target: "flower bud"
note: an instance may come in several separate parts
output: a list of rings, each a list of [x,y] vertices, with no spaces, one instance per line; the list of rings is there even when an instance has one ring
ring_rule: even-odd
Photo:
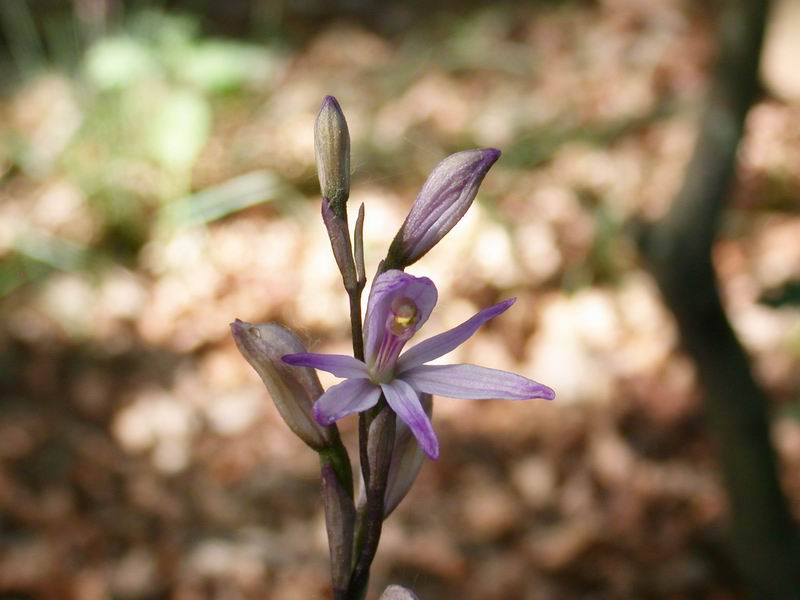
[[[313,404],[322,395],[323,390],[314,369],[289,366],[280,359],[283,355],[307,351],[294,333],[288,329],[273,323],[254,325],[237,320],[231,325],[232,334],[239,350],[244,357],[257,372],[266,386],[281,416],[293,432],[312,448],[318,451],[331,445],[339,437],[335,427],[323,427],[316,422],[313,416]]]
[[[403,421],[397,420],[395,438],[384,503],[384,518],[389,516],[407,494],[414,482],[423,464],[425,455],[410,429]],[[432,412],[432,396],[428,394],[420,394],[420,400],[424,410],[430,419]]]
[[[348,128],[344,115],[336,99],[332,96],[326,96],[316,120],[314,132],[315,150],[317,169],[322,196],[330,201],[333,212],[341,218],[344,214],[344,206],[349,196],[350,186],[350,140]]]
[[[397,585],[389,585],[379,599],[381,600],[418,600],[418,596],[408,589]]]
[[[391,514],[407,494],[414,482],[423,464],[425,455],[408,426],[403,421],[398,419],[395,426],[395,434],[384,499],[384,520]],[[423,409],[430,419],[432,412],[432,396],[428,394],[421,394],[420,399]],[[360,507],[367,501],[362,476],[360,483],[358,502]]]
[[[432,171],[415,201],[404,223],[393,241],[388,254],[386,268],[404,268],[414,263],[425,254],[449,232],[464,215],[474,200],[480,185],[489,169],[500,156],[500,151],[492,148],[463,151],[453,154],[441,161]]]
[[[350,577],[355,517],[355,508],[352,499],[341,484],[332,466],[324,461],[321,468],[322,480],[322,491],[326,526],[329,543],[332,583],[335,591],[346,591]]]

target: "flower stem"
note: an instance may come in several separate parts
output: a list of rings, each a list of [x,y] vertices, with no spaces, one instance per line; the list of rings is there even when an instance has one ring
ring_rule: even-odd
[[[365,477],[366,504],[360,507],[356,529],[355,554],[356,561],[346,596],[347,600],[361,600],[365,595],[369,579],[371,565],[376,553],[380,539],[384,514],[384,501],[395,434],[395,412],[385,406],[385,402],[382,398],[375,408],[360,415],[360,432],[366,431],[367,435],[361,435],[362,447],[362,463],[367,465]],[[362,443],[366,437],[367,443]]]

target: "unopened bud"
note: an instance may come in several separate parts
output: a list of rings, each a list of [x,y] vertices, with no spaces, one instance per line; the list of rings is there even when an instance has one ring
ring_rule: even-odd
[[[389,585],[381,596],[379,600],[418,600],[418,597],[409,589],[396,585]]]
[[[237,320],[231,324],[232,334],[239,350],[244,357],[257,372],[266,386],[280,414],[292,431],[313,449],[320,450],[329,446],[339,438],[335,427],[323,427],[316,422],[313,416],[313,404],[324,392],[314,369],[289,366],[281,360],[282,355],[306,352],[305,348],[296,335],[288,329],[273,323],[254,325]]]
[[[396,420],[394,443],[388,474],[384,503],[384,519],[388,517],[397,507],[410,490],[424,462],[425,455],[408,426],[401,419]],[[432,395],[422,393],[419,398],[426,414],[430,419],[432,412]],[[360,483],[358,503],[362,505],[366,500],[363,478]]]
[[[350,138],[346,120],[339,104],[333,96],[326,96],[316,120],[314,132],[315,151],[318,174],[322,196],[330,201],[333,212],[341,218],[344,214],[344,206],[349,196],[350,186]]]
[[[332,466],[323,460],[321,471],[322,475],[322,489],[326,526],[329,543],[332,582],[335,593],[346,590],[350,578],[355,516],[355,509],[352,498],[348,494],[340,482]]]
[[[410,429],[403,421],[398,419],[396,425],[395,439],[389,471],[384,506],[384,518],[389,516],[407,494],[414,482],[424,461],[425,455]],[[432,395],[422,393],[419,398],[426,414],[430,419],[432,412]]]
[[[432,171],[415,201],[404,223],[393,241],[388,254],[386,268],[404,268],[415,262],[425,254],[448,233],[463,216],[471,205],[487,172],[500,156],[500,151],[492,148],[463,151],[453,154],[441,161]]]

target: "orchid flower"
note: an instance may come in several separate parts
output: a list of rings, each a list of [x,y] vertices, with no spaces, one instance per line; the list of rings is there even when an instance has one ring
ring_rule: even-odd
[[[486,399],[495,398],[517,400],[536,398],[554,399],[554,390],[517,374],[468,364],[434,365],[425,364],[452,351],[473,335],[482,324],[501,314],[513,304],[513,298],[483,310],[455,328],[425,340],[401,355],[404,346],[428,319],[437,301],[438,294],[434,283],[426,277],[416,277],[398,270],[388,270],[375,279],[370,292],[364,326],[365,362],[350,356],[313,353],[296,353],[283,356],[283,361],[293,366],[313,368],[329,372],[346,380],[328,389],[314,404],[314,416],[318,423],[326,426],[347,415],[366,410],[376,405],[383,393],[389,406],[409,428],[426,454],[435,460],[439,454],[439,443],[431,423],[420,402],[419,394],[426,393],[464,399]]]

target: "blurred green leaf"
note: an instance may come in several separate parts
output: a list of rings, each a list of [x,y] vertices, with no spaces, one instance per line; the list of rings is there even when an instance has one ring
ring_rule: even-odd
[[[14,253],[5,257],[0,263],[0,297],[4,297],[10,294],[18,288],[34,280],[47,274],[52,271],[52,267],[18,253]]]
[[[88,79],[97,89],[106,90],[123,89],[140,80],[158,75],[160,70],[158,62],[151,52],[141,41],[129,36],[120,36],[103,39],[96,43],[87,53],[85,60],[85,72]]]
[[[275,64],[269,53],[257,47],[247,44],[229,41],[214,40],[196,44],[182,53],[175,63],[176,76],[208,92],[220,93],[236,91],[272,78],[275,71]]]
[[[170,228],[183,228],[205,224],[258,204],[280,198],[284,198],[301,195],[282,178],[270,171],[258,171],[234,178],[219,185],[211,187],[171,203],[162,209],[160,215],[161,224]]]
[[[54,270],[69,271],[84,268],[88,257],[88,251],[84,246],[31,227],[25,227],[18,232],[13,242],[12,247],[13,251],[0,262],[0,297],[4,297],[20,287],[48,274]]]
[[[162,102],[153,120],[147,127],[147,146],[150,154],[161,166],[176,172],[185,172],[191,168],[207,140],[211,126],[212,112],[208,102],[201,94],[187,90],[177,90],[169,93]]]

